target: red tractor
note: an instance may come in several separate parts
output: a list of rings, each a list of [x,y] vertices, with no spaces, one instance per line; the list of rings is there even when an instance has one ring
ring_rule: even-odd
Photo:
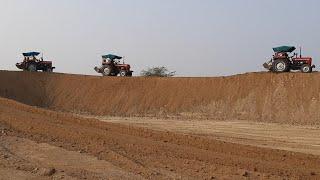
[[[119,75],[124,77],[125,76],[131,77],[133,73],[133,71],[131,71],[131,67],[129,64],[121,63],[120,64],[120,59],[121,61],[122,57],[110,54],[106,55],[103,55],[102,58],[102,63],[101,67],[95,67],[94,70],[99,73],[100,73],[104,76],[117,76]]]
[[[37,56],[41,54],[38,52],[29,52],[27,53],[23,53],[24,58],[23,62],[17,63],[16,62],[16,67],[25,71],[35,72],[40,70],[44,72],[53,72],[53,68],[54,69],[56,68],[52,66],[52,61],[44,61],[43,58],[38,59]]]
[[[312,58],[310,57],[302,57],[301,53],[301,49],[300,48],[300,53],[299,57],[298,54],[294,52],[293,56],[289,56],[289,54],[296,50],[296,48],[292,46],[280,46],[282,47],[273,48],[273,49],[275,53],[273,56],[273,58],[269,61],[263,64],[264,67],[270,71],[279,73],[284,72],[289,72],[292,70],[299,70],[304,73],[311,73],[315,67],[316,66],[312,64]]]

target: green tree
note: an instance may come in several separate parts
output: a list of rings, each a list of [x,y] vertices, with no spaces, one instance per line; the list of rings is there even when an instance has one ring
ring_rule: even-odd
[[[171,77],[175,76],[176,71],[170,72],[167,68],[163,66],[161,67],[157,67],[149,68],[146,70],[142,70],[141,72],[141,76],[150,77]]]

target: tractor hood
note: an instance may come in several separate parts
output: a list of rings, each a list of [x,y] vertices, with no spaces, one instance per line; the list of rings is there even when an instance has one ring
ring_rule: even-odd
[[[274,49],[272,50],[276,53],[290,53],[294,51],[295,50],[297,49],[293,46],[281,46],[279,47],[272,48]]]

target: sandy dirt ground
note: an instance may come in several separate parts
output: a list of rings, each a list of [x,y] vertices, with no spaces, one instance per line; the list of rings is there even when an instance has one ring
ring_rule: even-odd
[[[46,108],[53,110],[68,112],[85,113],[102,116],[160,116],[183,115],[213,119],[226,120],[247,120],[259,122],[304,125],[320,125],[320,73],[305,74],[301,73],[250,73],[226,77],[198,78],[151,78],[137,77],[127,78],[87,76],[81,75],[37,73],[0,71],[0,96],[30,105]]]
[[[82,118],[65,113],[60,113],[25,105],[9,100],[0,98],[0,120],[1,144],[0,168],[1,178],[11,176],[17,179],[24,177],[36,178],[77,179],[99,179],[103,178],[120,179],[242,179],[320,179],[320,157],[315,155],[237,144],[213,139],[208,137],[172,131],[164,131],[116,123],[104,122],[94,119]]]
[[[94,117],[102,121],[109,122],[118,123],[153,129],[156,130],[167,131],[198,135],[229,142],[249,145],[269,148],[299,152],[316,155],[320,155],[320,126],[299,126],[270,123],[262,123],[246,121],[227,121],[205,120],[173,118],[162,118],[140,117],[138,118],[134,117],[130,118],[112,117]]]
[[[84,179],[88,177],[98,179],[108,179],[112,178],[117,179],[141,179],[141,177],[126,172],[106,161],[98,160],[96,157],[84,154],[79,151],[78,152],[66,150],[62,148],[50,145],[46,143],[37,143],[28,139],[11,136],[0,136],[0,152],[1,156],[0,167],[0,179],[6,180],[9,179]]]
[[[269,73],[252,73],[227,77],[205,78],[149,78],[137,77],[129,78],[103,77],[49,73],[36,73],[0,71],[0,180],[15,179],[149,179],[301,179],[320,179],[320,90],[319,73],[306,74],[298,73],[273,74]]]

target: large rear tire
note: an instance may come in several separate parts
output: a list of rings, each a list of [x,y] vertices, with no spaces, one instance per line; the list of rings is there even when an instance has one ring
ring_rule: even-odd
[[[310,65],[306,64],[305,64],[301,66],[301,72],[304,73],[311,73],[312,71],[312,67]]]
[[[272,68],[273,72],[279,73],[291,71],[290,70],[289,64],[287,60],[275,60],[273,63]]]
[[[109,66],[105,66],[107,67],[104,67],[102,72],[103,76],[111,76],[112,70],[113,69]]]
[[[37,71],[37,67],[36,64],[29,64],[27,70],[30,72],[36,72]]]

